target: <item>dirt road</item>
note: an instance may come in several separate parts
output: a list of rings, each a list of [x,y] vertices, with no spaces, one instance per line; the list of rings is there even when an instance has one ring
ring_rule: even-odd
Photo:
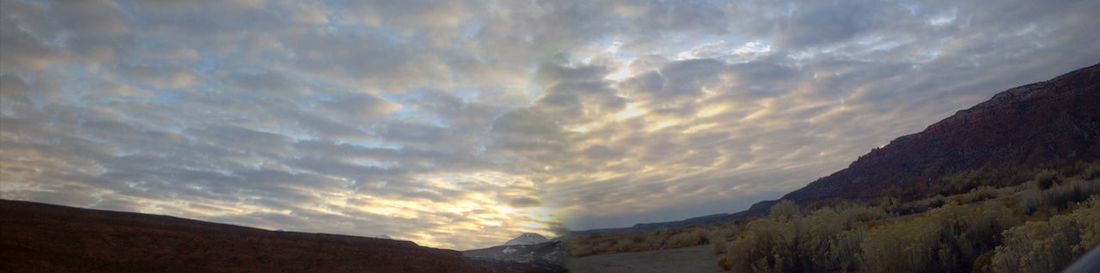
[[[669,272],[690,273],[709,273],[724,272],[717,266],[717,258],[710,244],[696,247],[631,253],[622,253],[590,256],[578,258],[572,258],[566,263],[571,273],[665,273]]]

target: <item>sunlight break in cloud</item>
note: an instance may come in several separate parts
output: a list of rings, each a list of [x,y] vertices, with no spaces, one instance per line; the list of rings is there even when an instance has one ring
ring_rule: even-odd
[[[763,199],[774,198],[844,166],[860,154],[1015,85],[1041,80],[1100,60],[1097,3],[1090,1],[984,3],[923,2],[723,1],[241,1],[47,1],[15,0],[0,2],[0,189],[1,197],[86,207],[156,213],[269,228],[373,236],[383,234],[431,246],[464,249],[496,245],[524,231],[554,235],[566,229],[603,228],[737,211]]]

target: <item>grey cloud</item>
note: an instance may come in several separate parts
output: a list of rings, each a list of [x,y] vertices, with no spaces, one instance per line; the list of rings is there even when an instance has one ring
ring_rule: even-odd
[[[51,60],[59,58],[60,51],[46,46],[29,29],[38,22],[27,22],[36,17],[30,16],[45,12],[20,2],[6,1],[2,5],[4,11],[16,10],[20,13],[4,13],[0,20],[0,46],[4,48],[5,54],[0,55],[0,63],[5,67],[20,67],[32,71],[45,69]]]
[[[494,142],[492,148],[500,149],[506,151],[514,151],[537,152],[546,155],[563,150],[565,143],[564,133],[559,126],[554,123],[549,116],[536,111],[523,109],[509,112],[502,115],[494,121],[492,129]]]
[[[431,86],[427,84],[447,81],[448,72],[442,59],[429,53],[421,46],[402,38],[395,38],[384,33],[368,33],[354,36],[346,34],[307,32],[283,41],[288,50],[293,52],[289,65],[283,65],[280,69],[359,84],[367,84],[379,89],[388,91]]]
[[[223,82],[229,87],[246,92],[251,92],[282,95],[294,98],[304,98],[312,93],[313,88],[307,85],[304,85],[284,74],[266,71],[257,73],[236,73],[224,76]]]
[[[349,94],[347,95],[336,95],[331,99],[323,101],[318,105],[315,106],[314,112],[328,113],[333,116],[335,120],[358,121],[365,121],[381,117],[398,109],[398,106],[372,95],[366,94]],[[347,117],[351,119],[342,119],[339,117]]]
[[[856,1],[834,2],[813,1],[794,4],[787,25],[781,26],[781,34],[777,40],[779,46],[791,48],[799,48],[809,46],[825,46],[850,39],[864,31],[877,25],[885,23],[885,14],[881,14],[885,9],[876,8],[877,1]]]
[[[536,199],[529,197],[518,197],[509,201],[510,206],[519,208],[534,207],[542,205],[542,202]]]
[[[736,211],[760,199],[775,197],[829,172],[895,136],[906,134],[1013,85],[1037,81],[1096,62],[1100,49],[1087,46],[1099,39],[1096,1],[920,2],[633,1],[629,2],[513,1],[485,5],[460,1],[345,2],[241,1],[14,1],[0,1],[0,177],[2,197],[91,207],[146,211],[272,228],[367,235],[386,234],[434,246],[466,248],[493,245],[519,232],[604,227]],[[491,208],[510,206],[517,212],[510,215]],[[740,54],[741,45],[758,46]]]
[[[123,65],[119,70],[127,79],[156,88],[182,88],[192,84],[196,80],[197,76],[187,68],[176,66],[155,67],[136,65]]]
[[[14,100],[20,103],[29,103],[31,98],[34,94],[33,89],[29,87],[23,79],[17,76],[9,74],[0,74],[0,86],[3,86],[2,92],[0,96],[6,100]]]

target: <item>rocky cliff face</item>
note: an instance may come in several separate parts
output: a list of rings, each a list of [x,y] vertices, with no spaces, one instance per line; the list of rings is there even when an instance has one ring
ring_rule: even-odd
[[[271,231],[154,215],[82,209],[26,202],[0,200],[0,272],[301,272],[519,272],[484,263],[467,261],[458,251],[422,247],[407,241],[337,235]]]
[[[803,188],[788,194],[782,198],[803,202],[835,199],[870,198],[882,196],[892,187],[906,188],[918,183],[934,183],[937,178],[962,171],[984,168],[1003,169],[1040,167],[1078,160],[1100,160],[1100,64],[1063,75],[1048,81],[1026,85],[1001,92],[989,100],[932,125],[922,132],[898,138],[888,144],[861,157],[847,168],[813,182]]]

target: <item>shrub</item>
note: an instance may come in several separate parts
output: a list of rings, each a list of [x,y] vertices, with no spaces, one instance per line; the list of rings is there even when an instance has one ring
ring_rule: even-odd
[[[713,241],[714,240],[710,241],[713,248],[714,253],[717,254],[723,254],[727,252],[728,250],[728,245],[727,241],[723,240]]]
[[[1087,180],[1091,180],[1100,178],[1100,161],[1099,161],[1089,164],[1088,166],[1083,172],[1080,177]]]
[[[1057,272],[1070,264],[1074,258],[1082,255],[1100,243],[1100,197],[1093,197],[1071,214],[1054,216],[1049,221],[1041,222],[1030,222],[1004,232],[1004,245],[997,247],[992,262],[994,272],[1015,272],[1026,273]]]
[[[713,230],[707,234],[708,242],[713,246],[715,254],[724,254],[728,249],[728,241],[733,237],[735,229],[731,228],[718,228],[720,229]]]
[[[782,221],[789,221],[801,217],[801,211],[797,204],[792,201],[788,200],[783,200],[772,207],[771,207],[769,215],[771,218]]]
[[[1066,209],[1070,203],[1085,201],[1092,195],[1100,194],[1100,180],[1073,180],[1069,182],[1049,188],[1041,193],[1041,200],[1043,205],[1059,209]]]
[[[863,268],[869,272],[924,272],[931,261],[931,257],[935,256],[938,243],[938,228],[935,223],[924,218],[919,218],[908,222],[897,223],[879,228],[870,232],[861,244]]]
[[[731,268],[736,272],[793,272],[798,271],[797,239],[798,233],[798,228],[796,224],[772,218],[764,218],[753,221],[746,225],[744,231],[739,238],[731,242],[729,250],[726,256]]]
[[[809,271],[850,271],[859,267],[860,244],[866,235],[865,222],[884,218],[888,216],[883,209],[844,205],[821,209],[802,217],[791,203],[773,210],[771,217],[754,220],[745,226],[741,235],[729,243],[728,252],[720,262],[723,267],[733,269],[737,272],[786,272]]]
[[[1051,187],[1060,182],[1060,178],[1057,172],[1053,170],[1043,170],[1038,172],[1035,176],[1033,180],[1036,186],[1041,190],[1045,190]]]
[[[998,191],[992,187],[988,186],[981,186],[976,188],[965,194],[958,195],[952,198],[956,203],[961,204],[967,204],[985,200],[992,199],[998,197]]]
[[[583,244],[569,244],[569,252],[568,250],[570,256],[577,257],[586,256],[594,254],[594,252],[591,247],[591,246]]]
[[[924,199],[887,207],[887,210],[891,213],[898,215],[906,215],[924,212],[928,210],[941,207],[946,203],[946,198],[942,195],[937,195]]]
[[[973,264],[971,272],[974,273],[993,273],[992,264],[992,259],[996,251],[987,251],[987,252],[978,257]]]
[[[857,268],[859,263],[860,244],[867,233],[862,223],[887,217],[886,212],[879,208],[873,209],[861,206],[845,207],[839,208],[827,208],[818,210],[802,219],[799,241],[798,254],[802,258],[803,266],[813,271],[848,271]]]
[[[889,217],[889,215],[883,208],[879,207],[853,206],[840,206],[837,210],[838,214],[844,222],[847,227],[851,227],[853,224],[881,219]]]
[[[1030,214],[1034,213],[1040,209],[1043,203],[1041,198],[1039,189],[1034,189],[1029,189],[1019,193],[1019,197],[1023,200],[1018,205],[1022,212],[1026,214]]]
[[[1011,211],[996,203],[989,202],[969,209],[950,204],[930,214],[903,222],[898,222],[873,230],[862,243],[862,254],[865,269],[870,272],[955,272],[969,270],[973,267],[974,262],[981,254],[993,249],[1001,240],[1001,232],[1017,224],[1018,221]]]
[[[994,180],[993,176],[998,172],[988,169],[980,169],[962,172],[942,178],[938,186],[940,194],[946,194],[948,195],[967,192],[975,188],[986,184]]]
[[[705,231],[697,228],[696,230],[686,231],[678,233],[669,237],[662,246],[665,248],[677,248],[695,246],[705,244],[708,242]]]

